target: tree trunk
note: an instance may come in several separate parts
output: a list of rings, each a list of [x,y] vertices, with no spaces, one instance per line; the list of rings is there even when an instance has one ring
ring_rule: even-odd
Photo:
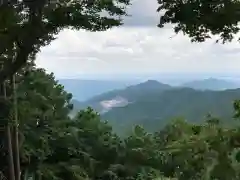
[[[9,124],[7,127],[7,135],[8,151],[8,162],[9,168],[8,166],[9,170],[9,180],[15,180],[14,164],[13,157],[12,147],[11,136],[11,132]]]
[[[13,101],[13,106],[14,110],[13,111],[14,115],[13,118],[14,122],[13,127],[13,133],[14,139],[13,137],[14,143],[13,141],[14,147],[13,145],[14,159],[15,179],[17,180],[20,180],[20,165],[19,148],[19,141],[18,124],[18,116],[17,99],[16,88],[15,79],[15,75],[13,75],[12,79],[12,83]]]
[[[8,162],[9,176],[9,180],[15,180],[14,162],[13,159],[12,143],[11,130],[9,121],[8,119],[6,130],[7,128],[7,138],[8,154]],[[3,95],[5,100],[7,101],[6,87],[4,82],[3,84]],[[6,118],[8,118],[7,116]]]

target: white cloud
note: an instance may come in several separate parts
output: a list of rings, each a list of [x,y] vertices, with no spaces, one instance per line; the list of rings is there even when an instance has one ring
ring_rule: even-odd
[[[157,29],[154,25],[150,26],[145,20],[149,18],[149,22],[155,22],[157,18],[155,15],[156,3],[147,3],[151,1],[137,0],[133,3],[134,6],[129,10],[133,15],[132,19],[127,19],[127,25],[119,28],[114,28],[104,32],[93,32],[65,30],[60,33],[57,40],[53,41],[49,46],[43,48],[37,57],[37,65],[45,68],[49,71],[54,72],[58,77],[73,76],[78,76],[92,74],[100,75],[103,74],[111,74],[112,77],[114,74],[137,73],[182,72],[238,72],[240,69],[240,59],[239,61],[240,50],[238,42],[224,45],[217,44],[213,41],[209,41],[205,43],[198,44],[194,43],[190,43],[190,40],[182,35],[175,35],[172,29],[168,27],[163,29]],[[131,26],[131,21],[136,23]],[[141,9],[145,10],[143,14]],[[141,17],[143,20],[141,23]]]

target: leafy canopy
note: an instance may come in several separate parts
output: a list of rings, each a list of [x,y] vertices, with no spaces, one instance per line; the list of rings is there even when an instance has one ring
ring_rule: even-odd
[[[209,38],[213,37],[213,35],[219,35],[223,43],[233,40],[235,35],[239,32],[240,29],[238,25],[240,20],[240,0],[158,0],[159,5],[158,11],[163,12],[163,16],[161,16],[160,20],[159,27],[163,27],[166,23],[171,23],[175,24],[174,30],[177,33],[181,31],[186,34],[190,37],[192,41],[198,42],[202,42]]]
[[[41,49],[39,48],[50,43],[61,30],[65,28],[78,29],[83,29],[91,31],[102,31],[122,24],[121,16],[126,15],[125,7],[129,4],[129,0],[96,0],[92,1],[86,0],[61,0],[57,1],[37,0],[30,1],[28,0],[24,0],[20,1],[12,1],[11,3],[0,5],[0,40],[1,44],[0,49],[0,61],[5,63],[4,68],[0,73],[0,82],[15,73],[24,65],[25,65],[30,55],[34,56]]]
[[[240,158],[239,144],[240,131],[239,126],[229,127],[223,127],[221,123],[218,119],[208,116],[207,122],[203,125],[197,124],[190,124],[189,122],[178,119],[174,121],[155,133],[149,133],[140,126],[136,126],[128,137],[124,138],[118,137],[112,130],[108,123],[103,121],[98,113],[95,112],[90,108],[78,112],[76,116],[72,118],[67,117],[71,110],[71,95],[65,91],[63,86],[56,81],[53,74],[48,74],[42,69],[36,68],[33,63],[29,63],[28,68],[24,69],[16,75],[19,119],[20,145],[21,179],[25,179],[64,180],[62,179],[77,180],[129,180],[162,179],[170,180],[203,179],[210,179],[223,180],[228,179],[237,180],[240,176],[239,166]],[[4,137],[6,136],[4,131],[0,131],[0,171],[1,176],[8,176],[7,157],[7,143]],[[235,114],[235,118],[239,118],[240,103],[237,100],[234,105]],[[1,117],[6,115],[0,111]],[[10,104],[11,110],[14,104]],[[9,94],[10,99],[13,94]]]

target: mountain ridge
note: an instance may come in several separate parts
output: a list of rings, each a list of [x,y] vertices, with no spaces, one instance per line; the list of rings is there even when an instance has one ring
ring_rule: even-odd
[[[155,95],[146,100],[144,99],[136,101],[136,102],[120,108],[115,108],[106,113],[102,115],[102,118],[109,121],[109,122],[117,132],[119,127],[123,129],[127,129],[132,126],[136,124],[140,124],[144,126],[147,130],[154,131],[156,127],[164,126],[170,120],[176,118],[182,118],[186,119],[191,122],[200,123],[208,113],[214,116],[228,119],[232,119],[233,110],[232,105],[233,105],[233,101],[240,98],[240,89],[229,90],[221,91],[199,91],[189,88],[183,88],[181,89],[175,89],[166,91],[162,93],[157,96]]]
[[[82,109],[90,106],[101,114],[102,118],[109,121],[117,133],[122,133],[117,130],[120,129],[127,129],[136,124],[140,124],[150,131],[156,130],[155,127],[159,127],[165,125],[170,119],[182,117],[194,122],[200,122],[209,113],[215,116],[231,119],[232,111],[232,105],[233,101],[240,98],[240,89],[216,90],[207,89],[203,90],[198,90],[193,88],[180,86],[171,86],[155,80],[147,80],[149,81],[142,82],[136,85],[132,85],[122,89],[110,91],[94,97],[85,102],[80,103]]]
[[[95,96],[94,97],[87,100],[88,101],[81,102],[82,106],[80,107],[82,108],[90,106],[94,108],[95,110],[100,112],[100,113],[104,112],[105,114],[106,110],[102,105],[102,102],[113,101],[117,98],[119,98],[126,103],[122,103],[126,105],[135,101],[140,97],[150,93],[159,92],[159,93],[169,89],[173,88],[172,86],[162,83],[159,82],[155,80],[147,80],[149,81],[142,82],[136,85],[132,85],[127,87],[123,89],[114,90]]]
[[[179,86],[192,88],[194,89],[199,90],[212,90],[219,91],[229,89],[235,89],[240,87],[240,84],[234,83],[234,82],[221,79],[211,78],[206,78],[208,79],[196,80],[185,83]]]
[[[104,93],[93,97],[93,98],[88,99],[87,102],[97,101],[100,100],[112,98],[116,96],[128,96],[125,98],[128,98],[133,99],[129,96],[134,95],[135,95],[134,98],[137,95],[134,93],[138,93],[140,95],[144,93],[146,91],[150,92],[148,91],[164,90],[172,88],[173,87],[167,84],[162,83],[156,80],[147,80],[149,81],[142,82],[138,84],[134,85],[127,86],[127,87],[122,89],[114,90],[107,92]],[[141,91],[143,92],[140,92]]]

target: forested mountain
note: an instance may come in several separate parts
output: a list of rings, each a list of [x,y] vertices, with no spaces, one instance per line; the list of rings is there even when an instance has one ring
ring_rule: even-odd
[[[119,96],[123,97],[129,100],[130,101],[134,101],[139,97],[147,93],[150,93],[158,91],[158,92],[161,91],[167,90],[173,88],[169,85],[161,83],[155,80],[148,80],[148,81],[140,83],[136,85],[132,85],[127,87],[123,89],[107,92],[89,99],[87,102],[94,102],[109,99]]]
[[[238,179],[239,175],[239,169],[237,165],[239,160],[239,151],[235,148],[239,146],[239,135],[238,126],[234,127],[224,127],[220,125],[221,121],[210,117],[206,118],[207,122],[203,125],[191,124],[183,120],[173,121],[164,127],[150,119],[147,123],[152,124],[157,131],[154,133],[148,133],[140,126],[135,126],[127,137],[120,137],[114,132],[109,124],[102,119],[99,114],[88,108],[77,113],[75,117],[69,118],[68,114],[71,109],[71,95],[65,91],[63,86],[56,81],[53,74],[48,74],[42,69],[38,69],[33,66],[29,68],[27,73],[19,73],[17,77],[18,86],[17,91],[19,118],[20,158],[21,177],[27,179],[40,179],[49,180],[56,179],[63,180],[67,179],[72,180],[143,180],[147,179],[151,180],[155,179],[170,180],[183,180],[198,179],[203,177],[207,180],[214,179]],[[162,110],[157,107],[158,97],[165,97],[161,103],[167,105],[168,97],[173,96],[176,100],[176,105],[169,108],[181,107],[181,101],[185,99],[189,101],[189,106],[196,100],[202,99],[211,104],[211,101],[215,101],[220,98],[218,106],[223,107],[221,97],[226,97],[231,94],[232,98],[239,96],[239,90],[232,90],[220,92],[215,92],[209,91],[207,96],[201,92],[190,89],[173,89],[165,84],[164,86],[167,90],[160,93],[154,94],[151,90],[158,89],[158,82],[149,81],[138,86],[142,89],[146,90],[145,84],[149,84],[153,85],[150,91],[153,96],[148,98],[143,101],[148,103],[152,100],[156,110]],[[0,174],[3,179],[8,176],[8,156],[7,141],[5,141],[5,132],[0,131],[1,142],[2,148],[0,152]],[[240,113],[240,103],[236,101],[234,113],[238,119]],[[10,89],[10,84],[7,83],[8,94],[11,100],[12,95]],[[137,112],[144,117],[145,107]],[[0,111],[1,118],[7,117],[4,111]],[[177,98],[176,92],[180,93],[182,99]],[[14,108],[13,104],[9,104],[10,111]],[[208,100],[202,97],[214,98]],[[135,89],[137,87],[132,87],[129,89]],[[136,96],[139,98],[146,96]],[[1,124],[1,129],[5,125]]]
[[[164,91],[172,88],[170,85],[164,84],[154,80],[148,80],[148,81],[140,83],[140,84],[128,86],[127,88],[123,89],[115,90],[108,92],[102,94],[89,99],[87,101],[83,102],[78,102],[76,99],[73,103],[75,106],[74,111],[75,109],[75,112],[80,109],[90,106],[101,113],[101,112],[105,112],[112,108],[113,107],[124,106],[130,103],[132,103],[139,99],[140,97],[157,92],[160,93]]]
[[[152,132],[167,124],[171,120],[175,118],[182,118],[186,119],[190,122],[200,123],[205,119],[208,114],[230,120],[232,117],[232,105],[233,101],[240,98],[240,89],[224,90],[225,91],[196,90],[191,88],[175,87],[152,80],[148,80],[148,81],[135,85],[130,86],[124,89],[111,91],[92,98],[85,102],[72,102],[75,106],[74,110],[75,114],[79,109],[83,109],[89,106],[93,108],[99,112],[104,120],[108,120],[113,127],[115,131],[121,134],[125,134],[126,132],[131,130],[131,127],[137,124],[143,125],[144,128]],[[207,82],[215,80],[211,79]],[[219,83],[220,81],[214,81]]]
[[[117,130],[121,129],[123,131],[136,124],[140,124],[144,126],[147,130],[153,131],[169,122],[172,118],[182,118],[186,119],[191,122],[195,122],[199,123],[205,118],[208,113],[214,116],[228,119],[229,124],[233,113],[232,109],[232,105],[233,101],[240,98],[240,89],[220,91],[199,91],[188,88],[182,88],[180,89],[174,89],[165,91],[161,93],[156,92],[150,94],[146,94],[134,102],[124,107],[116,107],[101,116],[104,119],[109,120],[109,123]]]
[[[185,83],[180,86],[185,87],[187,87],[199,90],[220,90],[233,89],[240,88],[240,84],[229,81],[224,80],[220,79],[210,78],[209,79],[199,80],[197,80]]]

